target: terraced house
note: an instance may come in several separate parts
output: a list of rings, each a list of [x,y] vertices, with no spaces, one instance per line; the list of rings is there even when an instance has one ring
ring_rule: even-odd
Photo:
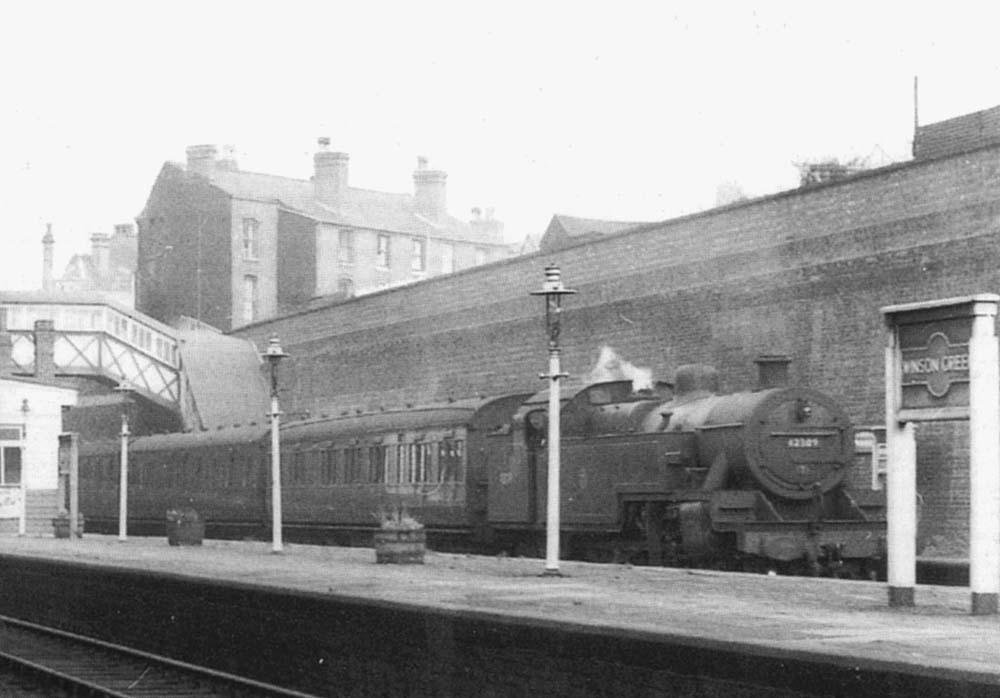
[[[206,145],[188,147],[186,164],[165,162],[138,219],[137,309],[167,323],[183,315],[225,330],[304,308],[316,300],[328,302],[382,290],[508,257],[513,251],[502,241],[503,223],[474,208],[471,221],[460,220],[447,213],[446,172],[429,169],[426,158],[418,158],[413,193],[388,193],[349,186],[349,154],[329,151],[329,139],[321,138],[314,159],[314,176],[309,180],[241,171],[229,151]]]

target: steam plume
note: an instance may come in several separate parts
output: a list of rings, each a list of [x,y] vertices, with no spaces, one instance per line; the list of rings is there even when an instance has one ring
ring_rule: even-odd
[[[653,388],[652,370],[648,368],[640,368],[623,359],[610,346],[602,346],[597,363],[589,375],[589,381],[594,382],[621,380],[631,380],[633,392],[637,392],[641,390],[649,390]]]

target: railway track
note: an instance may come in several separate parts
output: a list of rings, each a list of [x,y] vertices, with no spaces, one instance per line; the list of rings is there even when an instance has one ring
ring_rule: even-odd
[[[45,684],[61,686],[69,695],[117,698],[317,698],[312,695],[267,684],[93,639],[0,615],[0,664],[14,672],[31,674]]]

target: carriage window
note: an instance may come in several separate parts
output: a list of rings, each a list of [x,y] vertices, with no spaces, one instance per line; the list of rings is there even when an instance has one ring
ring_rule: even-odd
[[[374,483],[382,483],[386,482],[389,475],[389,449],[385,446],[371,446],[368,451],[369,459],[369,474],[368,481]]]
[[[433,464],[433,454],[437,444],[433,443],[417,443],[410,445],[410,468],[409,472],[410,482],[422,483],[425,482],[432,482],[435,480],[430,476]]]
[[[439,444],[439,463],[438,482],[462,482],[464,478],[462,468],[464,448],[464,441],[460,440],[445,440]]]
[[[289,484],[300,484],[302,480],[302,475],[304,468],[304,452],[300,451],[293,451],[290,455],[282,464],[283,476]]]
[[[360,448],[351,448],[343,450],[342,454],[344,459],[343,464],[343,481],[350,483],[361,482],[362,476],[363,450]]]
[[[335,474],[336,468],[335,451],[328,448],[323,450],[319,453],[320,463],[320,484],[325,485],[329,485],[335,483]]]

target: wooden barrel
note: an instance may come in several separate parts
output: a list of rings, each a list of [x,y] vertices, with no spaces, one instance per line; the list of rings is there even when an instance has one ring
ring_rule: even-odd
[[[426,532],[423,528],[412,530],[391,530],[381,529],[375,532],[374,537],[376,556],[376,562],[380,564],[423,564],[426,547]]]

